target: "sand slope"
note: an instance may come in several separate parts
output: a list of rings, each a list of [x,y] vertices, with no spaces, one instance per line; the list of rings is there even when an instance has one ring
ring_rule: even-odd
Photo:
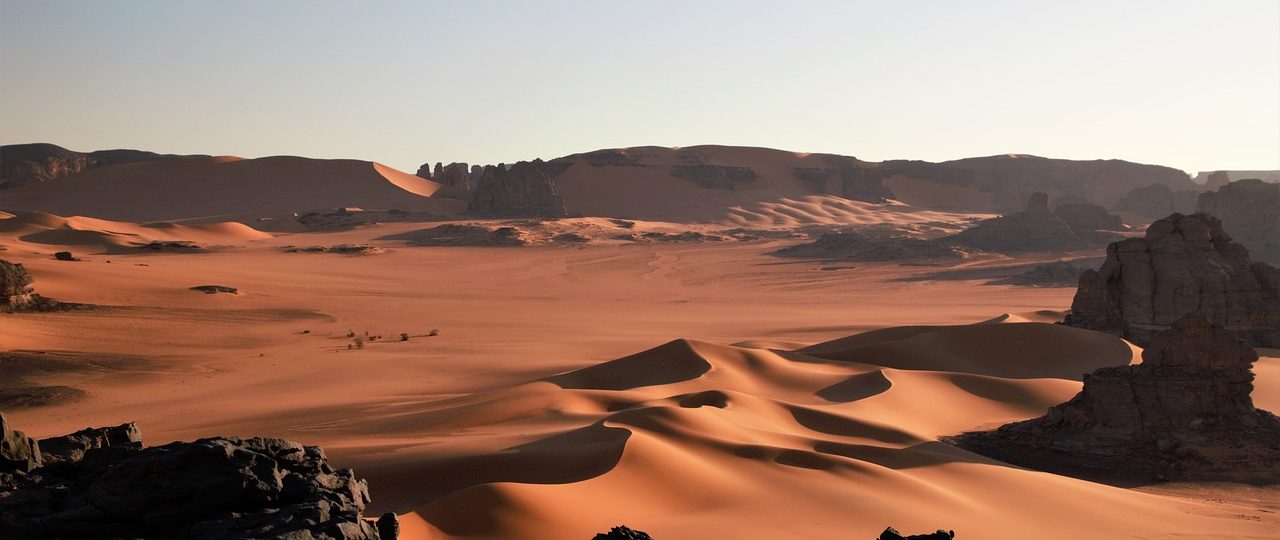
[[[259,231],[239,222],[228,222],[187,225],[164,222],[141,224],[126,223],[79,216],[65,217],[45,213],[33,212],[0,219],[0,243],[16,241],[38,248],[75,248],[76,252],[101,253],[128,253],[153,242],[192,242],[202,248],[243,244],[250,241],[271,238],[270,234]]]
[[[410,210],[449,213],[461,211],[466,203],[450,199],[431,198],[440,185],[375,163],[351,160],[323,160],[284,156],[253,159],[223,158],[190,158],[166,161],[129,163],[102,167],[37,184],[0,191],[0,208],[10,211],[38,211],[64,215],[83,215],[115,220],[140,222],[155,221],[239,221],[249,223],[260,217],[282,217],[297,212],[344,207]]]

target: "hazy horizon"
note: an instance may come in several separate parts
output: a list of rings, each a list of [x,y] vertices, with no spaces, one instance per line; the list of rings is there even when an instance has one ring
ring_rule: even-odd
[[[911,8],[863,2],[817,2],[781,9],[762,2],[655,3],[633,6],[572,2],[397,3],[237,2],[177,5],[143,1],[127,5],[0,0],[0,144],[47,142],[82,151],[116,148],[256,157],[280,154],[373,160],[412,172],[423,161],[509,162],[625,146],[743,145],[851,155],[867,160],[922,159],[933,161],[1011,153],[1073,159],[1118,159],[1176,167],[1190,173],[1220,169],[1280,169],[1280,4],[1271,1],[1104,3],[1026,5],[1014,2],[928,3]]]

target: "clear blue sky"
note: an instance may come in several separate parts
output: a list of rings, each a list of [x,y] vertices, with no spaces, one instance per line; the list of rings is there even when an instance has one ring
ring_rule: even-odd
[[[77,150],[129,147],[165,152],[230,154],[252,157],[280,154],[369,159],[412,171],[423,161],[508,162],[618,146],[722,143],[841,153],[871,160],[910,158],[937,160],[1008,152],[1081,159],[1113,157],[1195,170],[1226,168],[1280,168],[1280,3],[1275,0],[1161,1],[915,1],[907,2],[605,1],[117,1],[0,0],[0,143],[50,141]]]

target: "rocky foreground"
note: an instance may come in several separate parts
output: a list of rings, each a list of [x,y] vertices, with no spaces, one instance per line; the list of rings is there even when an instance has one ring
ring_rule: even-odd
[[[0,446],[0,529],[6,539],[57,539],[128,538],[151,539],[226,539],[230,538],[374,540],[385,537],[362,514],[370,499],[367,485],[349,469],[332,469],[322,449],[281,439],[216,437],[143,449],[140,434],[133,424],[101,429],[88,429],[65,436],[35,441],[12,429],[0,414],[3,442]]]

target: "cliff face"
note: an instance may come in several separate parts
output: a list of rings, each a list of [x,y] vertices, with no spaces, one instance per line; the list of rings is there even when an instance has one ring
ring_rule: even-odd
[[[84,153],[72,151],[53,144],[36,143],[0,146],[0,189],[41,182],[77,173],[91,168],[123,163],[181,158],[186,156],[166,155],[137,150],[107,150]]]
[[[1197,211],[1213,215],[1221,220],[1223,228],[1233,239],[1246,247],[1254,258],[1271,263],[1280,263],[1280,184],[1268,183],[1255,178],[1228,183],[1215,191],[1200,194],[1197,205]]]
[[[469,212],[485,216],[506,217],[563,217],[568,213],[551,177],[556,173],[557,166],[538,160],[530,162],[519,162],[509,167],[502,164],[495,166],[486,166],[480,176],[470,203]]]
[[[1128,477],[1140,481],[1168,479],[1274,482],[1280,478],[1280,420],[1270,413],[1255,409],[1251,399],[1253,374],[1250,367],[1258,357],[1250,346],[1230,331],[1214,326],[1203,316],[1189,315],[1174,322],[1169,329],[1156,334],[1143,353],[1140,365],[1103,368],[1085,376],[1083,390],[1070,401],[1051,408],[1046,416],[1003,426],[995,431],[964,434],[954,439],[960,446],[1007,462],[1045,470],[1075,474]]]
[[[1100,269],[1087,271],[1081,276],[1077,293],[1065,324],[1113,333],[1141,345],[1147,345],[1156,333],[1168,329],[1173,322],[1189,314],[1201,314],[1214,324],[1235,332],[1254,346],[1280,347],[1280,270],[1263,263],[1252,261],[1247,250],[1224,232],[1220,221],[1208,214],[1174,215],[1151,224],[1144,238],[1130,238],[1108,245],[1106,259]]]

